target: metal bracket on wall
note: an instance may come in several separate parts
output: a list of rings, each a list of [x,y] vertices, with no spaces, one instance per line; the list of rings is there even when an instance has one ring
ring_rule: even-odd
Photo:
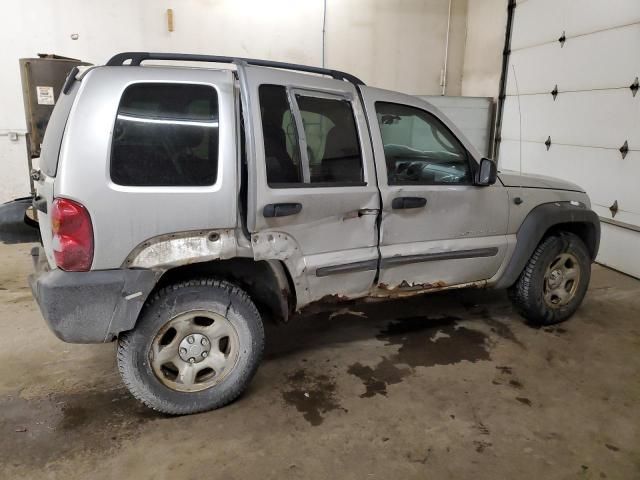
[[[550,92],[552,96],[554,101],[555,101],[558,94],[558,88],[557,84],[556,84],[553,90]]]
[[[629,87],[632,92],[633,97],[635,97],[637,93],[640,88],[639,78],[637,77],[636,76],[635,80]]]
[[[549,150],[552,142],[550,137],[549,135],[547,139],[544,143],[547,151]]]
[[[626,156],[629,150],[628,142],[626,139],[624,143],[619,149],[619,150],[622,156],[622,158],[623,160]]]
[[[558,39],[558,40],[560,44],[561,48],[563,47],[565,42],[566,42],[566,36],[565,31],[563,31],[561,36]]]

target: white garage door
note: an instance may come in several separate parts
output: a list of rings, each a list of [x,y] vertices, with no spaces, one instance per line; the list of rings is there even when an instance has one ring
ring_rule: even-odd
[[[519,0],[516,5],[512,32],[511,51],[499,157],[500,168],[519,170],[519,125],[518,104],[512,64],[515,69],[519,89],[522,118],[522,171],[567,179],[584,187],[591,198],[593,208],[602,219],[602,236],[600,253],[596,261],[640,278],[640,92],[636,87],[640,73],[640,0]]]

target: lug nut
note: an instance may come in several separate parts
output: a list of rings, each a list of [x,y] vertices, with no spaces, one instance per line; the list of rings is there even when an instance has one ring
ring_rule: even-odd
[[[207,357],[207,352],[205,351],[206,352],[202,352],[202,356],[203,358]]]
[[[189,336],[187,340],[189,342],[187,343],[193,344],[194,342],[195,341],[193,336]]]
[[[190,359],[189,357],[189,363],[195,363],[195,358],[191,357]]]
[[[208,342],[206,338],[202,338],[201,343],[204,346],[208,344]]]
[[[186,348],[181,348],[180,351],[181,354],[186,354],[187,352]]]

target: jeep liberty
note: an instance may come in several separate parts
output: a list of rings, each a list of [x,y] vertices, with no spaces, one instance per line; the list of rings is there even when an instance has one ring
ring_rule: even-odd
[[[51,117],[42,147],[39,169],[32,172],[37,194],[33,201],[42,243],[32,251],[36,272],[30,279],[33,294],[48,325],[61,340],[78,343],[117,342],[117,363],[124,382],[135,397],[157,411],[185,415],[220,407],[238,398],[256,372],[264,346],[263,319],[285,321],[305,306],[328,299],[393,298],[463,287],[507,288],[517,310],[529,323],[547,325],[565,320],[574,313],[584,298],[600,239],[600,225],[583,188],[548,177],[498,172],[494,161],[482,157],[454,124],[428,102],[405,94],[369,87],[352,75],[333,70],[260,60],[198,55],[132,52],[115,55],[106,65],[71,71]],[[158,65],[158,61],[195,61],[231,65],[210,68]]]

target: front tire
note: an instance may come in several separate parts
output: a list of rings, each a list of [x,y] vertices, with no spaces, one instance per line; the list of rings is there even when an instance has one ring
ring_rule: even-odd
[[[573,315],[580,305],[586,293],[590,279],[591,265],[591,258],[583,241],[573,233],[563,232],[562,233],[545,238],[536,249],[517,281],[509,290],[509,296],[516,309],[526,320],[535,325],[552,325],[566,320]]]
[[[153,409],[163,413],[175,415],[190,414],[222,407],[236,399],[246,388],[258,367],[264,347],[264,329],[259,313],[247,294],[236,286],[222,280],[204,279],[179,282],[159,290],[148,300],[134,330],[122,334],[118,340],[117,363],[123,381],[134,397]]]

